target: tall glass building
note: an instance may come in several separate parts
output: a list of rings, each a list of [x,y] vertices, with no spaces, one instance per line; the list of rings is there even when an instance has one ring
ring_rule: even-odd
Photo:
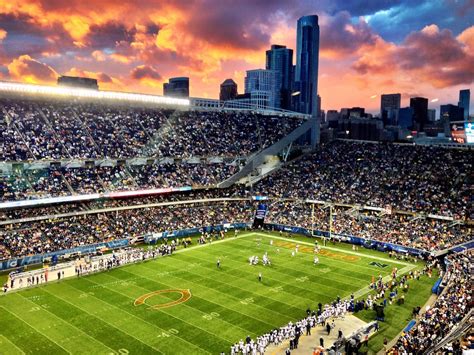
[[[291,108],[291,91],[293,84],[293,50],[281,45],[272,45],[270,50],[266,50],[266,69],[277,71],[279,77],[280,89],[280,98],[279,96],[280,103],[279,108],[290,110]]]
[[[319,48],[320,31],[318,23],[318,15],[311,15],[299,18],[297,25],[297,43],[296,58],[295,81],[295,85],[293,93],[294,111],[310,114],[314,117],[318,117],[317,106],[318,82]]]
[[[250,95],[252,105],[256,108],[280,108],[280,93],[279,88],[281,87],[278,72],[273,70],[256,69],[254,70],[248,70],[245,79],[245,93]]]
[[[462,108],[463,108],[464,112],[463,116],[465,121],[469,119],[470,99],[470,90],[468,89],[463,89],[465,90],[460,90],[459,95],[459,101],[458,106]]]

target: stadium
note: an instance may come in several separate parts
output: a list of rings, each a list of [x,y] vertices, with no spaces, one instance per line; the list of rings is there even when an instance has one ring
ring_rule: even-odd
[[[243,352],[248,337],[260,352],[276,353],[294,345],[295,329],[302,333],[300,342],[309,350],[318,342],[352,351],[380,351],[406,327],[413,327],[391,345],[422,353],[441,350],[469,325],[472,228],[472,151],[466,149],[338,140],[312,147],[299,142],[311,127],[310,117],[274,111],[199,107],[185,101],[171,102],[138,101],[136,97],[86,97],[72,88],[61,97],[53,88],[5,84],[2,89],[1,254],[5,296],[1,297],[1,353],[234,353]],[[436,333],[436,342],[421,334]],[[331,324],[335,329],[326,332],[325,324]]]
[[[11,61],[5,74],[3,59],[14,49],[10,39],[19,35],[25,44],[34,31],[25,35],[19,22],[32,24],[36,6],[25,7],[31,14],[8,13],[0,6],[0,284],[0,354],[229,354],[233,355],[292,354],[470,354],[473,350],[472,280],[474,236],[472,118],[469,114],[470,89],[461,90],[458,106],[447,104],[437,120],[428,121],[428,99],[410,96],[410,107],[400,108],[401,94],[382,94],[380,118],[359,107],[323,113],[318,89],[319,27],[317,15],[300,16],[297,23],[296,66],[291,49],[275,44],[266,53],[266,69],[247,70],[245,94],[238,95],[236,82],[227,78],[221,85],[220,99],[190,97],[188,76],[171,78],[166,84],[152,66],[137,65],[132,71],[138,80],[163,85],[163,96],[146,91],[99,89],[99,84],[117,84],[117,78],[79,70],[57,77],[57,85],[43,83],[25,69],[30,62],[45,75],[46,65],[24,54]],[[166,26],[133,24],[133,30],[112,22],[112,34],[94,24],[85,25],[77,17],[69,24],[52,36],[37,32],[52,44],[69,30],[75,44],[64,53],[41,52],[53,62],[74,55],[78,61],[103,65],[127,64],[138,59],[119,54],[119,50],[144,51],[147,58],[160,55],[192,73],[205,71],[206,59],[199,58],[192,70],[183,65]],[[382,37],[371,37],[366,18],[348,21],[346,10],[333,15],[325,11],[320,18],[321,29],[337,27],[353,36],[362,28],[366,43],[383,47]],[[321,42],[322,60],[346,58],[348,50],[356,52],[349,41],[343,41],[347,50]],[[409,34],[407,42],[413,46],[420,37],[443,35],[443,44],[450,32],[427,26],[417,34]],[[174,52],[169,56],[150,50],[150,35],[156,48],[160,32]],[[352,69],[381,71],[380,66],[363,57]],[[102,44],[112,38],[113,48],[86,41],[86,33],[94,33]],[[456,36],[467,52],[473,31]],[[261,20],[257,31],[253,26],[242,35],[244,39],[269,26]],[[434,87],[455,69],[446,64]],[[205,35],[218,42],[217,26]],[[95,50],[82,57],[78,53],[89,45]],[[401,126],[406,113],[410,115],[410,126]],[[450,86],[474,83],[470,78]],[[209,49],[207,60],[217,53]],[[384,52],[395,51],[393,43]]]

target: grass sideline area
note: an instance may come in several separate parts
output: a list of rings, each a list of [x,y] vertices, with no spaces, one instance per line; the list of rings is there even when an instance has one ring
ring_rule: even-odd
[[[268,331],[304,317],[306,308],[333,301],[337,296],[346,297],[353,293],[365,293],[372,276],[388,276],[393,267],[410,269],[423,267],[422,263],[409,263],[391,259],[386,254],[371,250],[352,251],[351,246],[344,244],[328,245],[326,255],[319,255],[320,265],[313,265],[312,247],[315,242],[310,238],[298,236],[290,240],[276,233],[241,232],[238,238],[234,238],[232,231],[226,239],[208,244],[178,250],[174,255],[131,265],[79,278],[74,278],[9,294],[0,298],[0,353],[15,354],[27,353],[44,354],[50,353],[127,354],[155,353],[160,354],[199,354],[229,352],[230,345],[249,335],[253,338]],[[266,250],[273,264],[269,267],[249,265],[248,258],[252,255],[262,256]],[[398,329],[394,336],[407,324],[401,316],[399,324],[391,323],[389,331]],[[412,307],[408,297],[417,295],[411,288],[404,307],[410,315]],[[291,254],[297,242],[301,250],[293,258]],[[431,288],[431,284],[420,282],[420,289]],[[263,282],[258,281],[258,272],[263,274]],[[386,313],[393,312],[400,311],[389,307]],[[216,267],[218,257],[221,261],[221,268]],[[370,265],[375,261],[386,266]],[[361,314],[369,320],[373,315]],[[420,301],[425,293],[420,291]]]
[[[384,348],[383,342],[385,338],[390,342],[394,338],[405,328],[412,319],[412,309],[418,306],[423,307],[426,302],[432,293],[431,292],[434,283],[438,277],[438,271],[434,271],[431,279],[426,275],[421,276],[419,281],[409,281],[410,286],[415,285],[405,295],[405,301],[404,305],[398,305],[395,301],[392,305],[388,305],[384,310],[385,318],[385,322],[379,322],[379,331],[373,336],[369,340],[368,346],[364,347],[371,354],[375,354]],[[376,314],[374,310],[364,310],[355,314],[355,316],[367,322],[375,320]]]

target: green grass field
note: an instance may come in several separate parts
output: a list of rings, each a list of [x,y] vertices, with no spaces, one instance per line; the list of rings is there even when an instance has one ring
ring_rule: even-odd
[[[85,354],[188,354],[228,352],[231,344],[249,335],[255,337],[274,328],[304,317],[307,307],[316,308],[319,301],[325,303],[333,301],[338,296],[345,297],[355,292],[356,296],[365,294],[372,275],[388,275],[394,266],[405,271],[422,265],[403,265],[381,253],[365,250],[355,253],[346,245],[329,246],[325,255],[319,255],[320,265],[313,265],[312,242],[309,238],[287,241],[274,236],[250,233],[203,246],[180,250],[172,256],[130,265],[84,277],[71,279],[13,293],[0,297],[0,354],[60,354],[64,353]],[[149,298],[141,305],[134,305],[135,300],[144,295],[161,290],[189,290],[192,296],[186,301],[164,308],[158,306],[179,300],[181,293],[162,293]],[[262,256],[267,250],[273,266],[250,266],[247,259],[252,255]],[[300,252],[294,257],[290,257],[295,243],[300,243]],[[217,258],[221,258],[221,269],[216,268]],[[258,281],[258,272],[263,274],[263,283]],[[275,241],[270,247],[270,239]],[[374,261],[380,265],[371,265]]]

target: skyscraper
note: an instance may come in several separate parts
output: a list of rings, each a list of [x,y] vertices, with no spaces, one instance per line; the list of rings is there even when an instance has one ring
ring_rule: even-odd
[[[319,48],[319,41],[320,33],[317,14],[299,18],[297,25],[297,45],[296,58],[295,85],[293,97],[294,101],[294,111],[310,114],[314,117],[318,117],[317,106],[318,82]]]
[[[458,106],[462,108],[463,108],[464,112],[463,116],[465,121],[469,119],[470,99],[470,90],[468,89],[463,89],[465,90],[460,90],[459,95],[459,101]]]
[[[385,94],[381,95],[381,110],[380,114],[381,118],[385,124],[392,125],[398,125],[398,113],[400,108],[401,100],[401,94],[397,93],[398,94]]]
[[[226,79],[220,86],[220,100],[223,101],[231,100],[235,98],[238,94],[238,90],[237,85],[234,80],[230,79]]]
[[[413,122],[415,129],[419,131],[423,131],[428,119],[428,99],[420,97],[410,98],[410,107],[413,108]]]
[[[174,77],[176,78],[171,78],[169,79],[169,83],[164,83],[163,86],[163,92],[164,96],[181,97],[189,97],[189,78],[187,77]]]
[[[449,122],[456,122],[463,121],[464,119],[464,109],[461,107],[455,105],[449,104],[445,105],[441,105],[440,108],[440,118],[444,119]]]
[[[404,107],[406,108],[401,108],[399,109],[398,118],[398,126],[402,127],[403,128],[411,129],[413,125],[413,119],[414,111],[412,107]]]
[[[279,108],[280,100],[280,90],[279,92],[280,85],[278,72],[273,70],[256,69],[254,70],[248,70],[245,80],[245,92],[251,95],[251,103],[257,108]]]
[[[428,122],[433,123],[436,121],[436,109],[429,109],[427,110],[428,116]]]
[[[266,50],[266,69],[275,71],[278,73],[280,85],[280,108],[285,109],[290,109],[291,101],[291,91],[293,84],[293,50],[281,45],[272,45],[270,50]]]

